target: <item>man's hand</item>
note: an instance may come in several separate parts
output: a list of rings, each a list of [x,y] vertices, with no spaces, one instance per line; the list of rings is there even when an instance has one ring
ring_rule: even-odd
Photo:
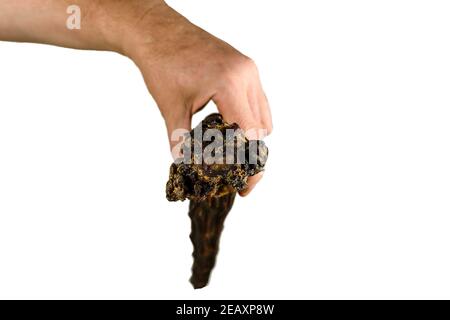
[[[166,122],[169,138],[175,129],[191,129],[191,121],[192,115],[201,109],[212,99],[215,103],[227,122],[237,122],[244,131],[252,129],[258,130],[265,129],[268,135],[272,129],[272,124],[269,106],[260,81],[256,65],[248,58],[226,43],[194,25],[165,4],[151,8],[150,12],[136,25],[137,29],[134,45],[130,46],[130,55],[142,72],[149,90],[156,101]],[[242,195],[248,194],[261,177],[261,175],[250,178],[249,187]],[[179,141],[171,141],[172,147]],[[250,138],[256,138],[254,132]]]
[[[35,42],[45,43],[75,48],[117,51],[131,58],[141,70],[150,93],[154,98],[165,120],[169,136],[176,129],[191,129],[192,115],[201,109],[210,101],[214,101],[226,121],[238,123],[245,131],[252,129],[259,130],[264,129],[268,135],[273,130],[269,106],[261,84],[256,66],[251,60],[226,43],[194,25],[171,8],[163,0],[78,0],[77,4],[81,8],[82,18],[81,30],[67,30],[65,23],[67,6],[71,4],[69,0],[1,0],[0,5],[0,40]],[[254,176],[249,181],[249,188],[240,194],[247,195],[262,176]],[[172,147],[178,142],[171,141]],[[248,138],[257,138],[254,134]]]

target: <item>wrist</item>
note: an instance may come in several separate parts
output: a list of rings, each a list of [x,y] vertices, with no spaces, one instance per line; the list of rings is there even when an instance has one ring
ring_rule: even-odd
[[[132,58],[140,51],[141,44],[145,42],[144,37],[147,37],[147,41],[153,40],[149,36],[153,28],[152,24],[157,25],[158,16],[169,9],[164,0],[129,0],[124,2],[120,1],[98,1],[95,10],[98,31],[104,42],[107,50],[114,51]]]

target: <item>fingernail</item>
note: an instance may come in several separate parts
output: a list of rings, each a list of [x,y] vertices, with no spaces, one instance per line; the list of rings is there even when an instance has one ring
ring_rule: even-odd
[[[252,190],[253,190],[256,185],[252,185],[251,187],[247,187],[247,188],[239,192],[239,193],[241,197],[245,197],[249,195]]]

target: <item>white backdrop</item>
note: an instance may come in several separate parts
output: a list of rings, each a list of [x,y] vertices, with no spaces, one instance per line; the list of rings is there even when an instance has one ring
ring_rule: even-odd
[[[271,153],[264,178],[249,198],[239,199],[226,223],[218,263],[208,288],[194,291],[188,281],[192,259],[186,203],[168,203],[165,198],[165,185],[171,160],[163,121],[134,64],[120,55],[98,52],[85,52],[31,44],[0,43],[0,298],[182,298],[203,299],[226,298],[450,298],[450,200],[450,89],[449,1],[359,1],[171,0],[172,5],[203,28],[224,39],[257,61],[272,108],[275,129],[267,141]],[[213,106],[195,118],[197,123]]]

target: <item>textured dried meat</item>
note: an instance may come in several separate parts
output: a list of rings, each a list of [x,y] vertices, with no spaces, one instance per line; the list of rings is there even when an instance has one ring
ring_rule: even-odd
[[[191,233],[190,237],[194,248],[192,273],[191,282],[195,288],[201,288],[207,285],[212,270],[215,264],[219,246],[220,237],[226,217],[233,205],[236,193],[247,188],[247,178],[263,171],[268,154],[268,150],[263,141],[249,141],[236,124],[229,124],[225,122],[220,114],[212,114],[204,119],[197,127],[188,134],[182,147],[183,157],[171,164],[169,180],[166,186],[166,196],[169,201],[179,201],[190,200],[189,213],[191,220]],[[206,134],[211,131],[211,135]]]

